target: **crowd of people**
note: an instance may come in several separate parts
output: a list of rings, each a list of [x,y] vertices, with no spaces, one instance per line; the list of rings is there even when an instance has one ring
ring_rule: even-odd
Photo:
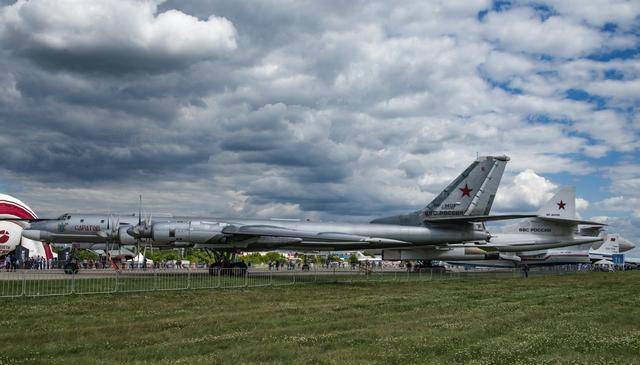
[[[23,261],[21,258],[14,255],[6,255],[2,261],[0,261],[2,265],[1,269],[8,271],[15,271],[18,269],[43,270],[54,268],[58,267],[58,261],[54,259],[47,259],[41,256],[29,257]]]

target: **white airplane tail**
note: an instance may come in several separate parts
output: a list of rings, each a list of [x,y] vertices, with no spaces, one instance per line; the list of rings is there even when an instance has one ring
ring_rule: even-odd
[[[576,218],[575,211],[575,188],[571,186],[565,186],[560,189],[538,212],[538,217],[551,217],[572,220]]]
[[[596,248],[590,250],[590,254],[594,254],[607,255],[616,254],[620,253],[619,235],[615,234],[603,234],[605,240]]]
[[[570,186],[566,186],[560,188],[553,197],[544,204],[539,210],[536,217],[522,220],[517,224],[508,229],[509,232],[530,233],[544,235],[564,236],[568,237],[573,235],[576,229],[579,224],[589,224],[595,226],[590,228],[595,232],[596,227],[602,227],[602,223],[577,220],[575,213],[575,188]]]

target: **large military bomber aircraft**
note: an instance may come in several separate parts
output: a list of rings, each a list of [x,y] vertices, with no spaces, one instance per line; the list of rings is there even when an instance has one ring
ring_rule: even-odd
[[[458,242],[487,241],[491,238],[481,222],[485,221],[528,217],[532,215],[513,215],[491,216],[489,212],[506,165],[509,160],[508,156],[482,156],[474,161],[423,209],[404,215],[376,219],[370,223],[336,223],[281,220],[258,220],[215,218],[171,217],[142,219],[141,209],[137,215],[120,215],[67,213],[56,219],[29,219],[21,235],[32,240],[54,243],[75,243],[90,246],[96,244],[130,245],[137,244],[150,244],[163,247],[189,247],[202,248],[213,252],[224,261],[222,253],[282,249],[299,251],[380,249],[452,244]]]
[[[493,233],[490,242],[482,241],[449,245],[421,247],[413,247],[398,249],[387,249],[382,251],[384,260],[419,260],[423,261],[436,260],[459,264],[482,266],[500,266],[509,267],[527,265],[552,265],[584,262],[583,257],[589,264],[589,256],[587,252],[592,245],[602,243],[604,236],[597,233],[604,224],[577,219],[575,212],[575,188],[568,186],[560,189],[537,213],[506,228],[500,233]],[[588,225],[590,229],[578,230],[579,225]],[[571,246],[580,248],[558,250],[553,249]]]

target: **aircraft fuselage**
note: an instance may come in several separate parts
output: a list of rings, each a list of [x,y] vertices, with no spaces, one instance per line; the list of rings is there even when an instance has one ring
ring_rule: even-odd
[[[203,234],[201,228],[198,236],[194,234],[183,236],[177,233],[172,242],[169,231],[163,236],[159,228],[151,233],[153,245],[162,246],[188,247],[192,246],[219,249],[250,249],[254,250],[279,248],[312,250],[325,249],[361,249],[446,244],[455,242],[482,241],[487,238],[487,233],[471,224],[461,224],[454,227],[421,227],[384,224],[319,222],[280,220],[257,220],[183,217],[172,217],[168,218],[154,218],[150,225],[156,227],[169,226],[188,231],[200,227],[207,227]],[[34,222],[23,232],[23,236],[53,243],[71,243],[80,242],[91,243],[120,242],[124,244],[133,244],[136,240],[127,234],[127,229],[138,223],[138,217],[133,215],[66,214],[56,220]],[[212,238],[225,235],[219,231],[227,226],[248,226],[273,227],[296,231],[317,233],[317,237],[309,237],[299,240],[274,237],[270,239],[252,239],[242,240],[235,237],[229,241],[221,238],[217,241]],[[323,234],[344,235],[353,235],[388,240],[361,242],[356,242],[346,239],[342,243],[333,239],[330,243],[322,239]],[[106,237],[104,232],[112,231],[113,235]],[[205,237],[198,242],[199,237]]]

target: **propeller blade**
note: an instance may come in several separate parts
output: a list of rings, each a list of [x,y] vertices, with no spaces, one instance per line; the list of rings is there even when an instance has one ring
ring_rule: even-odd
[[[113,225],[112,231],[113,229],[113,234],[115,237],[118,233],[120,224],[120,218],[121,217],[117,216]]]

